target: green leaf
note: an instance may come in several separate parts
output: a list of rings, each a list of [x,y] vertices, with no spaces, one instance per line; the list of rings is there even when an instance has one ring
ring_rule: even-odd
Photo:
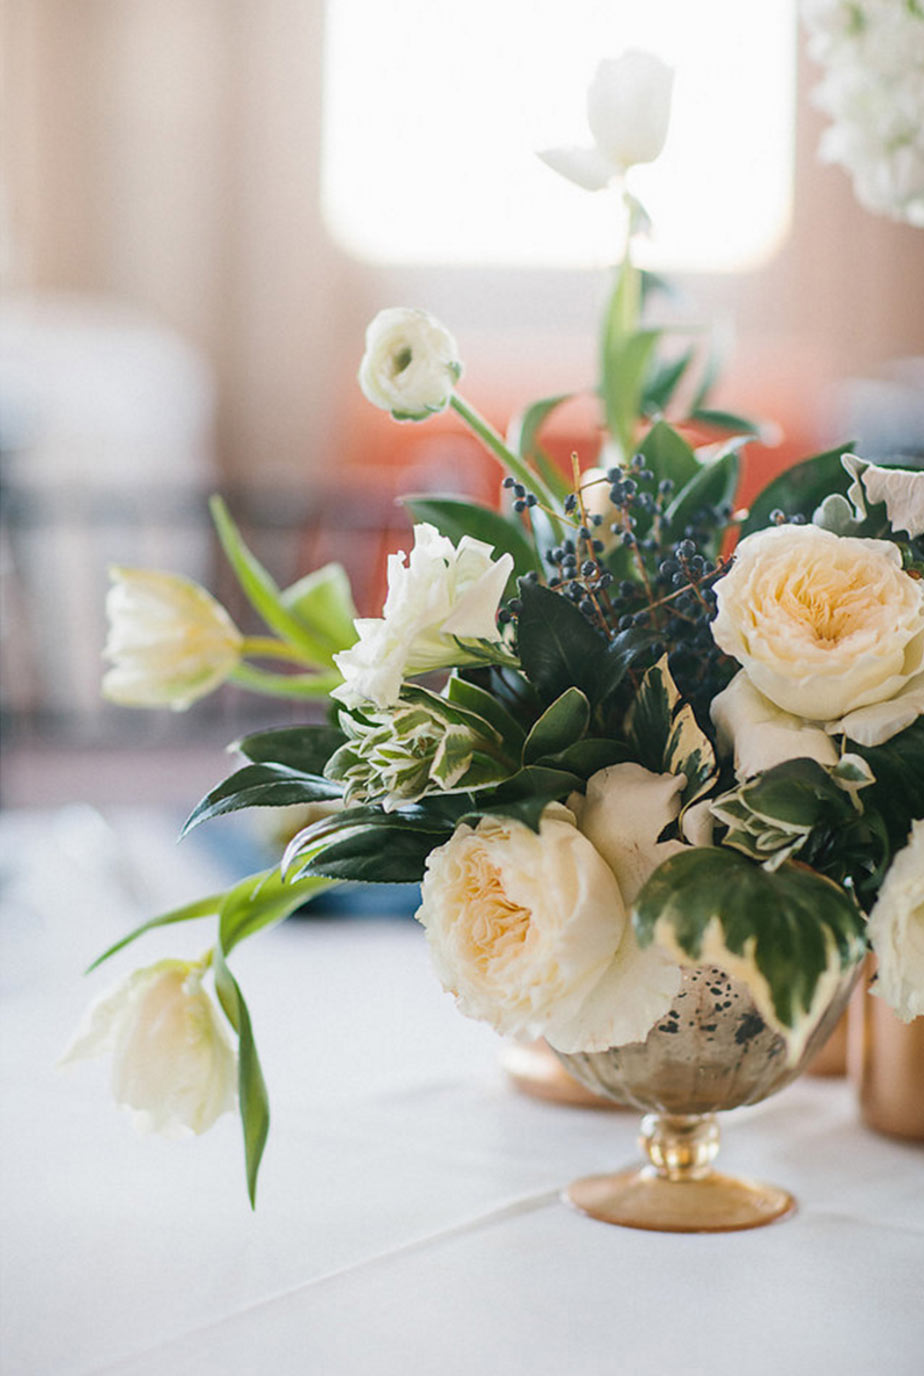
[[[321,776],[327,761],[347,739],[340,729],[323,725],[274,728],[249,734],[236,741],[230,748],[257,765],[262,763],[282,765],[300,773]]]
[[[112,956],[143,935],[158,928],[178,923],[210,916],[218,912],[224,897],[221,892],[194,901],[155,917],[141,924],[109,947],[88,966],[85,973],[90,974]]]
[[[690,413],[689,419],[720,429],[759,438],[761,434],[761,427],[758,423],[737,413],[724,410],[713,409],[696,406]]]
[[[742,439],[725,448],[713,459],[705,464],[679,491],[665,513],[666,528],[674,539],[680,539],[686,526],[692,523],[695,513],[704,507],[714,509],[726,504],[733,506],[738,485],[740,463],[739,451]],[[708,547],[700,551],[713,559],[716,555],[722,532],[719,526]]]
[[[504,742],[516,748],[525,738],[525,731],[495,696],[455,672],[449,679],[446,692],[448,699],[486,721],[497,730]]]
[[[608,431],[619,445],[625,460],[631,456],[636,426],[642,410],[641,403],[644,382],[661,332],[656,330],[639,330],[638,325],[641,291],[641,279],[638,269],[626,261],[617,272],[614,286],[604,318],[600,355],[600,384]]]
[[[629,736],[635,747],[639,762],[654,773],[684,774],[686,781],[682,796],[682,806],[686,808],[709,789],[716,775],[716,760],[711,742],[699,726],[690,704],[683,701],[670,673],[666,654],[646,672],[632,705],[628,718]]]
[[[191,829],[208,819],[253,806],[283,806],[329,800],[340,797],[342,792],[341,786],[319,776],[304,774],[281,765],[256,764],[245,766],[233,774],[214,789],[198,804],[184,824],[181,836],[185,836]]]
[[[309,630],[325,641],[333,652],[345,650],[355,643],[357,634],[354,624],[357,614],[348,577],[342,565],[336,562],[331,562],[303,577],[281,593],[281,601]]]
[[[333,664],[331,647],[310,632],[299,618],[285,604],[279,589],[275,582],[246,546],[222,499],[215,495],[210,502],[210,509],[222,546],[244,592],[253,607],[271,629],[300,652],[309,662],[324,665]]]
[[[654,472],[656,483],[669,478],[679,492],[699,472],[701,466],[693,449],[678,431],[661,419],[653,425],[637,448],[646,460],[646,466]]]
[[[569,688],[548,707],[532,728],[523,746],[523,761],[525,765],[533,764],[544,756],[564,749],[579,740],[586,730],[590,716],[590,706],[586,695],[577,688]]]
[[[321,876],[367,883],[416,883],[422,879],[427,857],[434,848],[450,838],[452,829],[447,827],[438,833],[420,831],[412,827],[368,825],[336,835],[306,861],[297,871],[298,876]]]
[[[533,403],[512,419],[508,428],[507,443],[512,450],[527,462],[535,464],[549,487],[561,500],[570,490],[570,485],[564,477],[542,452],[538,444],[539,431],[550,414],[563,403],[571,399],[574,393],[564,393],[542,399]]]
[[[520,590],[522,609],[519,615],[517,645],[523,671],[543,701],[549,704],[573,686],[581,689],[593,705],[598,701],[601,684],[601,662],[605,658],[606,642],[590,625],[576,606],[563,596],[538,584],[524,584]]]
[[[402,498],[402,502],[410,511],[415,522],[427,522],[435,526],[439,532],[457,544],[465,534],[493,546],[495,557],[508,552],[513,557],[514,570],[508,587],[513,587],[517,577],[540,569],[539,561],[521,523],[518,518],[509,519],[495,510],[453,497],[422,494]]]
[[[788,516],[799,514],[810,520],[816,508],[826,496],[836,493],[845,495],[851,482],[841,463],[841,455],[853,449],[852,441],[808,459],[788,469],[771,482],[752,502],[748,516],[741,526],[741,537],[771,525],[770,516],[775,509],[781,509]]]
[[[314,700],[328,697],[331,691],[342,683],[342,676],[336,671],[307,674],[277,674],[258,669],[248,664],[239,663],[229,677],[230,681],[251,691],[270,696],[298,700]]]
[[[696,351],[694,347],[689,347],[678,358],[655,364],[644,388],[641,404],[641,408],[644,414],[653,415],[664,411],[670,402],[676,389],[695,357]]]
[[[614,764],[626,762],[632,757],[626,745],[616,740],[592,737],[580,740],[558,752],[537,759],[537,764],[571,773],[585,780],[595,773]]]
[[[798,1048],[819,1012],[815,1004],[822,978],[832,968],[843,970],[860,960],[865,950],[864,922],[858,908],[843,890],[806,867],[788,861],[772,874],[735,850],[722,847],[689,848],[663,862],[645,884],[637,900],[633,920],[641,947],[654,941],[694,962],[714,963],[747,980],[760,1012]]]
[[[238,1037],[238,1087],[239,1107],[243,1130],[247,1184],[251,1207],[255,1207],[258,1172],[269,1130],[270,1115],[267,1090],[254,1039],[249,1011],[239,987],[227,966],[219,943],[213,961],[217,996],[223,1009]]]
[[[883,744],[875,747],[863,747],[851,742],[849,749],[863,758],[873,771],[876,781],[862,792],[864,809],[877,811],[885,824],[892,849],[896,851],[905,845],[913,819],[924,817],[924,716]]]
[[[269,926],[279,924],[312,898],[331,887],[331,880],[315,878],[292,881],[284,878],[278,866],[246,878],[230,889],[224,897],[220,909],[220,933],[225,956],[244,939]]]

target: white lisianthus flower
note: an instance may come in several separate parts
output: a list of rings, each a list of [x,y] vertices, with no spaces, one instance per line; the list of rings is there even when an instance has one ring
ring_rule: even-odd
[[[924,680],[924,583],[903,572],[900,552],[892,542],[838,536],[813,525],[784,525],[751,534],[738,545],[732,570],[715,584],[718,612],[711,631],[718,647],[739,661],[753,686],[782,711],[821,725],[832,734],[844,733],[864,744],[878,744],[902,730],[920,713],[919,699]],[[873,723],[865,722],[857,710],[877,706]]]
[[[353,647],[333,657],[345,681],[331,695],[350,708],[369,701],[384,709],[397,701],[403,679],[417,674],[478,661],[478,655],[467,651],[459,641],[499,641],[495,615],[506,584],[514,568],[511,554],[492,560],[493,546],[464,535],[457,546],[426,522],[414,526],[415,544],[408,558],[403,552],[388,557],[388,591],[382,618],[359,619],[355,624],[359,639]]]
[[[389,308],[379,312],[367,327],[364,354],[358,374],[361,389],[368,400],[381,409],[389,411],[395,419],[419,421],[446,408],[462,372],[457,343],[448,330],[425,310],[411,308]]]
[[[594,141],[592,146],[555,148],[542,151],[539,156],[547,165],[584,189],[599,190],[626,173],[631,166],[654,161],[663,149],[669,122],[674,71],[652,53],[630,50],[618,58],[601,62],[588,92],[587,103],[588,122]]]
[[[838,760],[838,752],[830,735],[823,729],[779,708],[760,693],[742,669],[723,691],[716,695],[709,709],[716,728],[720,753],[733,754],[736,777],[742,781],[779,764],[795,758],[810,758],[825,766],[834,767]]]
[[[667,1011],[679,985],[679,969],[667,961],[641,962],[620,888],[612,869],[574,823],[573,813],[553,804],[544,813],[538,835],[522,823],[502,818],[483,818],[475,829],[462,823],[449,841],[428,857],[418,918],[425,927],[436,972],[465,1015],[486,1021],[504,1036],[543,1038],[562,1052],[592,1051],[644,1038],[654,1021]]]
[[[236,1088],[236,1055],[217,1009],[202,987],[202,966],[179,960],[166,960],[136,971],[93,1005],[59,1064],[112,1054],[112,1092],[118,1105],[131,1110],[136,1128],[172,1136],[205,1132],[221,1114],[234,1108]]]
[[[114,666],[104,674],[102,690],[105,697],[122,705],[146,707],[168,706],[180,711],[219,686],[239,663],[243,638],[222,606],[201,586],[182,576],[150,570],[115,567],[109,571],[113,582],[105,601],[110,630],[103,654]]]
[[[889,522],[895,533],[905,532],[911,539],[924,533],[924,470],[887,469],[870,463],[853,454],[844,454],[841,463],[853,479],[847,493],[861,519],[866,516],[866,503],[876,504],[884,501]]]
[[[914,821],[906,847],[896,855],[884,881],[869,920],[868,936],[878,961],[878,976],[872,991],[882,997],[903,1021],[910,1022],[913,1018],[924,1015],[924,819]]]

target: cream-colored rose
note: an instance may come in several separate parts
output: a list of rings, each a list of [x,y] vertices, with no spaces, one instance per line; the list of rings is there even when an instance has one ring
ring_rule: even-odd
[[[436,972],[465,1015],[489,1022],[502,1035],[545,1039],[564,1052],[596,1050],[644,1038],[653,1022],[668,1010],[680,976],[676,968],[657,972],[664,989],[638,986],[649,972],[639,966],[638,953],[619,886],[612,870],[576,826],[569,810],[552,805],[543,816],[539,835],[513,819],[483,818],[475,829],[461,824],[449,842],[430,853],[417,917],[425,927]]]
[[[838,536],[813,525],[782,525],[749,536],[739,545],[731,571],[715,585],[719,611],[711,629],[717,645],[739,661],[755,689],[786,713],[852,734],[846,715],[873,704],[894,704],[883,711],[875,732],[881,742],[908,724],[909,705],[901,696],[918,690],[924,670],[924,583],[902,571],[900,551],[891,542]]]
[[[592,146],[564,147],[545,150],[538,155],[547,165],[584,189],[597,191],[625,173],[631,166],[654,161],[662,151],[669,124],[674,71],[659,58],[649,52],[629,50],[616,59],[602,61],[588,90],[586,115],[594,141]]]
[[[421,420],[446,408],[462,372],[457,343],[448,330],[425,310],[399,307],[386,309],[378,313],[367,328],[365,353],[359,370],[358,379],[363,393],[375,406],[388,411],[398,420]]]
[[[145,707],[167,706],[180,711],[219,686],[238,665],[243,639],[223,607],[201,586],[182,576],[149,570],[115,567],[109,571],[113,582],[105,602],[110,626],[104,653],[114,666],[104,675],[102,690],[105,697],[122,705]]]
[[[359,619],[355,624],[359,639],[353,647],[333,657],[345,681],[331,695],[349,707],[371,702],[384,709],[397,701],[404,678],[436,669],[476,662],[478,656],[465,650],[458,641],[499,640],[495,614],[514,565],[510,553],[493,560],[491,545],[464,535],[457,546],[426,522],[414,526],[415,544],[408,558],[403,552],[388,558],[388,591],[382,618]]]
[[[830,735],[823,729],[779,708],[756,689],[743,669],[723,691],[713,699],[710,710],[717,732],[720,753],[733,754],[736,777],[742,781],[783,762],[797,758],[810,758],[825,766],[835,766],[838,760],[838,752]]]
[[[896,855],[887,874],[868,924],[868,937],[878,960],[878,976],[872,991],[884,999],[905,1023],[924,1014],[924,819],[914,821],[906,847]]]
[[[112,1092],[118,1105],[132,1110],[136,1128],[169,1136],[205,1132],[221,1114],[234,1108],[236,1087],[236,1057],[227,1032],[213,1002],[201,986],[202,967],[182,960],[165,960],[138,970],[92,1005],[60,1064],[112,1054]]]

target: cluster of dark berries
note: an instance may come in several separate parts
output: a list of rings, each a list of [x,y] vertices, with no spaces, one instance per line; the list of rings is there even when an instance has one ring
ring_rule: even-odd
[[[528,491],[524,485],[508,475],[504,478],[502,486],[513,491],[514,498],[513,507],[515,511],[522,512],[529,508],[537,505],[538,499],[534,493]]]

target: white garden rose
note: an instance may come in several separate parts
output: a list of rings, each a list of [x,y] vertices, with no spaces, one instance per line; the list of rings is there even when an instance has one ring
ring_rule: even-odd
[[[357,377],[363,393],[372,404],[391,413],[396,420],[421,420],[446,408],[462,372],[457,343],[448,330],[425,310],[411,308],[389,308],[379,312],[367,327],[364,354]]]
[[[621,176],[632,166],[654,161],[663,149],[669,122],[674,71],[652,53],[630,50],[617,59],[601,61],[588,91],[587,116],[594,142],[592,146],[555,148],[542,151],[538,155],[547,165],[584,189],[597,191]]]
[[[868,936],[878,961],[878,976],[872,990],[884,999],[905,1023],[924,1014],[924,819],[914,821],[906,847],[896,855],[883,883],[868,924]]]
[[[795,758],[810,758],[825,766],[833,767],[838,762],[838,752],[830,735],[825,730],[781,709],[761,694],[742,669],[723,691],[713,699],[710,710],[717,732],[719,750],[724,754],[733,754],[736,777],[742,781],[779,764]]]
[[[114,665],[103,677],[103,696],[122,705],[146,707],[168,706],[180,711],[221,685],[239,662],[243,638],[222,606],[201,586],[182,576],[149,570],[115,567],[109,571],[113,582],[105,603],[110,626],[104,654]]]
[[[360,619],[355,623],[359,639],[353,647],[333,657],[345,681],[331,695],[351,708],[368,701],[383,709],[397,701],[404,678],[437,669],[477,662],[478,655],[467,651],[458,641],[499,641],[495,614],[514,565],[510,553],[492,560],[493,546],[464,535],[457,547],[428,523],[414,526],[415,543],[409,557],[402,552],[388,557],[388,593],[381,618]]]
[[[486,1021],[504,1036],[545,1039],[562,1052],[594,1051],[644,1038],[654,1021],[668,1010],[680,979],[676,966],[641,964],[625,904],[614,873],[564,807],[553,805],[545,810],[538,835],[522,823],[502,818],[483,818],[475,829],[460,824],[450,841],[429,855],[417,917],[425,927],[436,972],[465,1015]]]
[[[909,724],[921,710],[917,703],[924,680],[924,583],[903,571],[900,552],[892,542],[838,536],[816,526],[781,525],[747,536],[738,547],[732,570],[715,584],[718,613],[711,630],[718,647],[739,661],[753,686],[782,711],[824,726],[831,734],[845,733],[862,743],[878,744]],[[876,705],[875,723],[869,726],[857,711]]]
[[[182,960],[165,960],[136,971],[92,1006],[60,1063],[65,1065],[78,1060],[112,1054],[112,1091],[117,1104],[132,1110],[136,1128],[169,1136],[205,1132],[221,1114],[234,1108],[236,1088],[236,1057],[227,1032],[212,1000],[202,987],[202,967]]]

